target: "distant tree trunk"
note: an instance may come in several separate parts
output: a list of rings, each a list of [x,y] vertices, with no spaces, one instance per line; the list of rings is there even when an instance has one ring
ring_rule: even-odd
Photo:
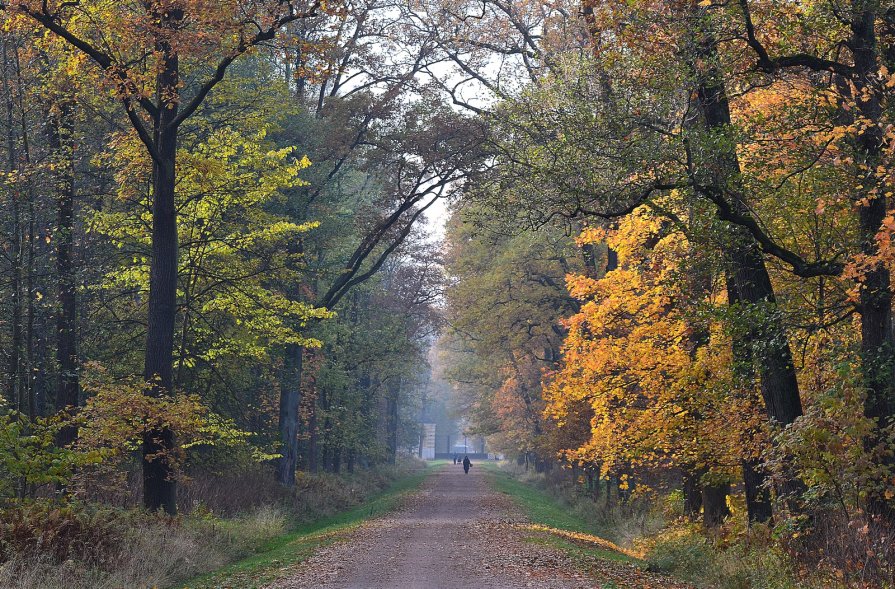
[[[309,472],[314,473],[318,473],[319,469],[319,450],[318,446],[319,438],[318,425],[317,427],[318,418],[316,392],[308,401],[307,405],[309,414],[308,421],[307,467]]]
[[[178,113],[179,63],[176,51],[166,39],[159,37],[156,48],[161,57],[161,64],[156,79],[158,114],[154,122],[153,135],[157,157],[153,159],[152,178],[152,215],[149,302],[144,371],[148,395],[156,397],[173,394],[173,358],[178,270],[178,239],[175,196],[176,179],[177,129],[174,123]],[[172,516],[177,512],[175,473],[172,461],[175,448],[175,433],[168,427],[160,427],[147,432],[143,437],[143,476],[144,506],[151,511],[163,510]],[[183,8],[170,8],[157,16],[166,27],[176,29],[184,17]]]
[[[331,432],[331,426],[330,405],[327,392],[324,387],[323,389],[318,390],[318,410],[323,410],[323,425],[318,434],[320,440],[318,443],[320,450],[319,464],[324,472],[330,472],[332,467],[332,457],[333,445],[330,438]]]
[[[396,464],[398,444],[399,408],[399,402],[403,381],[401,376],[390,379],[387,389],[387,408],[386,429],[387,459],[390,464]]]
[[[706,528],[713,528],[717,527],[723,523],[724,519],[731,514],[727,505],[727,498],[730,493],[730,485],[726,483],[714,484],[703,485],[702,500],[703,498],[703,523]]]
[[[25,358],[23,374],[23,386],[27,401],[27,414],[32,423],[36,417],[35,390],[35,367],[34,356],[35,322],[36,316],[34,303],[35,299],[34,275],[35,269],[35,223],[33,198],[29,191],[27,212],[28,211],[26,287],[27,304],[25,330]]]
[[[703,505],[701,481],[701,472],[697,470],[691,470],[687,469],[683,473],[684,514],[692,520],[696,520]]]
[[[27,183],[27,253],[25,271],[25,297],[27,301],[25,312],[24,339],[24,355],[21,373],[21,389],[25,398],[26,412],[30,421],[34,421],[36,417],[35,381],[36,377],[34,356],[35,352],[35,324],[36,318],[35,299],[36,293],[34,280],[35,276],[35,213],[33,187],[30,179]],[[31,166],[31,159],[28,120],[24,104],[25,86],[21,73],[21,67],[18,48],[13,50],[13,69],[16,81],[16,92],[19,114],[21,153],[22,162],[27,169]]]
[[[11,287],[10,303],[11,307],[11,330],[7,374],[7,398],[17,411],[23,412],[22,383],[22,343],[23,338],[22,329],[23,314],[22,301],[23,239],[20,198],[22,193],[15,187],[10,195],[12,228],[11,250],[9,256],[11,267],[10,279]],[[10,81],[8,46],[8,40],[4,38],[2,44],[2,58],[3,86],[5,97],[7,132],[7,171],[11,173],[18,169],[19,161],[15,128],[13,90]]]
[[[356,450],[352,449],[348,451],[346,462],[346,468],[347,472],[352,473],[354,472],[355,468]]]
[[[332,472],[338,475],[341,471],[342,457],[342,450],[340,447],[336,447],[333,452],[332,461]]]
[[[48,115],[47,134],[48,143],[56,161],[55,188],[57,211],[57,220],[55,237],[57,282],[56,333],[56,359],[59,371],[55,399],[55,410],[60,411],[79,405],[79,366],[77,348],[77,299],[74,254],[74,200],[73,155],[70,143],[71,125],[70,119],[72,106],[68,103],[62,103],[57,116]],[[76,426],[67,426],[61,429],[57,437],[57,442],[61,447],[70,444],[77,436]]]
[[[279,483],[290,488],[295,486],[299,450],[298,439],[299,409],[301,402],[301,386],[303,367],[303,359],[304,347],[297,345],[288,345],[285,350],[284,367],[284,375],[281,381],[281,386],[279,412],[279,429],[281,449],[281,458],[277,459],[276,478]]]
[[[602,480],[600,476],[600,469],[596,468],[591,474],[591,490],[592,500],[596,503],[599,499],[602,493],[601,490],[601,486]]]
[[[618,268],[618,253],[613,249],[611,247],[607,247],[607,253],[606,272],[612,271]]]

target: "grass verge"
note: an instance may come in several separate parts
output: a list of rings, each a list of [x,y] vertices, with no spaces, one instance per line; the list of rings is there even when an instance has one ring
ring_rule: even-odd
[[[485,468],[488,473],[489,482],[495,490],[510,497],[532,524],[522,527],[529,532],[528,539],[533,542],[550,545],[559,548],[577,561],[585,557],[593,557],[625,563],[640,563],[639,559],[631,552],[597,535],[602,531],[599,527],[573,515],[569,509],[548,492],[518,479],[509,473],[492,464],[485,464]]]
[[[489,482],[495,490],[508,496],[530,522],[518,526],[525,541],[549,547],[565,554],[573,566],[590,577],[602,589],[640,589],[647,587],[658,589],[691,589],[687,585],[661,574],[648,571],[639,554],[618,545],[602,536],[610,523],[594,517],[583,517],[581,509],[576,509],[546,488],[539,486],[528,480],[524,480],[494,464],[484,464]]]
[[[406,494],[418,488],[422,483],[439,465],[432,464],[424,471],[401,478],[385,490],[352,509],[298,527],[291,531],[260,546],[254,555],[231,564],[211,573],[203,575],[181,585],[179,589],[255,589],[289,574],[294,568],[321,548],[329,545],[345,537],[364,522],[395,509]]]

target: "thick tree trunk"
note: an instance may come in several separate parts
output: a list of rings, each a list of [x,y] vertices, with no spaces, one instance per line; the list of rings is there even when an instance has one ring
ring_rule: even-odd
[[[702,508],[703,504],[701,482],[701,473],[698,471],[684,470],[683,475],[684,515],[692,520],[696,520]]]
[[[703,523],[706,528],[714,528],[719,526],[731,514],[727,505],[727,498],[730,493],[730,485],[726,483],[718,484],[704,485],[702,491],[703,515]]]
[[[862,180],[867,192],[858,205],[862,252],[872,263],[863,276],[858,307],[861,318],[861,350],[863,378],[867,394],[864,411],[866,417],[875,420],[877,427],[864,444],[888,474],[868,496],[868,506],[872,512],[895,520],[895,506],[884,496],[895,458],[887,449],[886,430],[895,423],[895,349],[892,332],[892,303],[891,278],[888,266],[877,258],[879,251],[876,237],[887,215],[887,195],[890,188],[881,180],[869,180],[862,172]],[[878,83],[879,51],[875,28],[877,15],[871,9],[855,13],[851,24],[852,34],[850,46],[854,55],[854,75],[855,99],[860,113],[869,123],[862,126],[857,138],[857,147],[865,169],[873,171],[883,162],[885,143],[882,120],[883,107]]]
[[[766,477],[758,460],[754,459],[745,459],[742,464],[747,515],[750,522],[767,522],[771,520],[773,512],[770,494],[766,482]]]
[[[299,449],[298,434],[299,409],[301,402],[301,388],[304,347],[296,345],[291,345],[286,348],[284,367],[285,372],[281,387],[279,413],[279,430],[281,446],[281,458],[277,461],[276,474],[277,481],[281,484],[291,488],[295,485]]]
[[[754,326],[743,334],[745,345],[753,349],[752,360],[758,364],[763,399],[769,416],[781,425],[788,425],[803,413],[791,352],[777,307],[773,288],[762,253],[756,241],[745,229],[735,229],[725,251],[729,270],[728,287],[731,303],[761,308],[763,324]],[[729,106],[725,88],[719,84],[701,84],[698,90],[699,101],[706,128],[709,132],[723,132],[731,123]],[[717,182],[724,187],[738,183],[741,171],[736,153],[716,154],[716,165],[721,171]],[[734,201],[733,206],[740,211],[746,208],[745,203]],[[712,56],[717,51],[713,47]]]
[[[762,323],[736,330],[744,340],[734,344],[734,354],[743,355],[748,348],[746,362],[757,364],[762,396],[767,413],[771,420],[782,426],[789,425],[803,413],[797,380],[787,336],[777,308],[775,295],[762,253],[755,239],[743,228],[737,227],[732,231],[724,253],[728,269],[728,297],[730,305],[741,305],[747,310],[758,310]],[[698,101],[704,127],[708,134],[724,133],[732,123],[726,90],[720,73],[710,66],[709,71],[698,72],[700,80],[697,89]],[[740,187],[741,168],[735,150],[731,149],[704,154],[709,170],[700,171],[715,186],[725,192],[736,193],[740,191],[726,189]],[[712,34],[704,31],[699,34],[697,54],[707,63],[714,63],[717,57],[717,42]],[[746,479],[748,495],[760,500],[764,476],[758,468],[752,468]],[[769,505],[754,505],[749,517],[760,522],[770,515]],[[730,206],[740,212],[746,210],[746,203],[734,199]]]
[[[175,178],[177,143],[177,129],[173,124],[178,112],[177,90],[180,82],[178,56],[166,41],[160,40],[157,48],[163,57],[163,63],[157,78],[157,95],[158,115],[154,130],[154,143],[157,154],[153,162],[152,223],[149,304],[144,370],[148,396],[173,395],[173,358],[178,268],[178,240],[175,197]],[[176,489],[174,465],[175,435],[169,427],[159,427],[146,432],[143,437],[143,475],[144,505],[151,510],[163,510],[169,514],[176,514]],[[183,19],[183,10],[173,9],[160,16],[173,28]]]

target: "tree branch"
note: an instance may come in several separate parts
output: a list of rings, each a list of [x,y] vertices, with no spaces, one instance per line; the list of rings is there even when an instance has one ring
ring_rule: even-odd
[[[742,11],[746,33],[746,42],[757,55],[757,66],[759,70],[769,73],[782,69],[797,67],[802,67],[816,71],[825,71],[835,73],[847,77],[851,76],[855,71],[853,67],[834,61],[803,53],[799,53],[775,58],[771,57],[765,47],[757,38],[749,7],[748,0],[739,0]]]

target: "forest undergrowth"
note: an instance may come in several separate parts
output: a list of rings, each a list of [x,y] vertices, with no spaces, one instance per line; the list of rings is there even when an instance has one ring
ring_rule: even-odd
[[[130,589],[171,587],[262,551],[271,542],[297,528],[355,508],[426,468],[419,462],[408,458],[395,466],[385,465],[352,473],[299,474],[295,491],[286,491],[257,468],[222,477],[207,476],[189,482],[181,489],[192,505],[173,518],[133,508],[109,507],[99,503],[64,503],[48,500],[36,500],[0,509],[0,589],[109,589],[125,587]]]
[[[628,560],[649,571],[664,573],[700,588],[735,589],[807,589],[859,587],[892,587],[870,571],[864,576],[849,575],[829,564],[825,566],[818,562],[811,568],[804,554],[798,553],[793,543],[783,542],[786,531],[759,524],[746,527],[745,505],[730,504],[732,514],[723,526],[707,534],[703,527],[684,516],[683,496],[677,491],[666,493],[652,492],[623,501],[605,502],[605,494],[597,499],[575,480],[568,469],[552,469],[546,473],[505,462],[495,473],[498,489],[513,496],[535,523],[554,529],[595,535],[620,548],[618,555],[598,547],[588,547],[586,556],[616,560]],[[581,543],[560,542],[559,547],[581,554]],[[844,546],[839,546],[844,558],[847,551]],[[840,542],[848,536],[839,531]]]

